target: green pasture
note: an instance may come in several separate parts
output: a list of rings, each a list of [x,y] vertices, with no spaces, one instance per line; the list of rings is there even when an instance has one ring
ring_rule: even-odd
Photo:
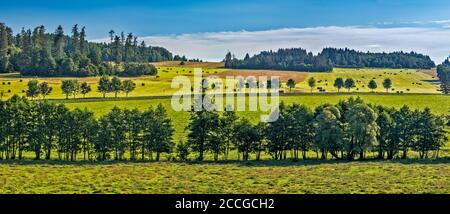
[[[310,89],[307,83],[307,78],[314,77],[317,81],[316,86],[312,92],[318,93],[317,87],[322,87],[328,92],[336,92],[332,82],[338,77],[347,78],[352,77],[356,82],[356,87],[351,90],[353,92],[372,92],[367,87],[368,82],[373,79],[377,82],[378,88],[374,92],[385,92],[382,86],[382,82],[384,78],[390,78],[393,82],[393,91],[391,88],[390,93],[441,93],[437,91],[439,86],[432,70],[422,71],[411,69],[347,69],[337,68],[332,72],[325,73],[291,72],[279,71],[273,72],[288,77],[292,75],[301,77],[302,80],[298,82],[296,87],[292,92],[309,93]],[[159,66],[157,76],[148,76],[128,78],[121,79],[132,79],[137,85],[135,90],[128,95],[129,97],[156,96],[171,95],[180,89],[175,88],[171,88],[172,79],[177,76],[181,75],[186,76],[192,81],[194,67],[169,67]],[[103,95],[97,91],[97,87],[98,77],[74,78],[65,78],[61,77],[49,78],[44,78],[22,77],[18,74],[0,74],[0,91],[3,95],[3,100],[15,94],[24,95],[29,80],[35,79],[41,82],[48,82],[53,88],[53,92],[46,98],[53,99],[64,99],[65,97],[60,88],[62,80],[69,79],[76,79],[80,82],[87,82],[93,90],[85,96],[89,98],[102,97]],[[203,69],[203,76],[209,76],[219,74],[223,72],[229,71],[229,69],[207,67]],[[234,74],[245,75],[252,71],[244,70],[233,70]],[[282,88],[286,93],[290,91],[286,86],[284,78]],[[120,93],[118,97],[125,97],[125,93]],[[113,97],[113,94],[109,92],[108,97]],[[75,96],[81,98],[81,93]],[[346,89],[341,90],[346,92]]]
[[[0,193],[75,193],[79,194],[102,193],[119,193],[123,194],[140,193],[152,194],[159,193],[198,193],[252,193],[256,194],[271,193],[322,193],[334,194],[343,193],[373,194],[380,193],[411,194],[426,193],[450,193],[450,167],[449,160],[441,159],[438,160],[372,161],[356,162],[322,161],[312,160],[296,162],[288,161],[264,161],[209,163],[178,163],[174,162],[144,163],[67,163],[54,161],[46,162],[25,161],[19,162],[0,162]]]

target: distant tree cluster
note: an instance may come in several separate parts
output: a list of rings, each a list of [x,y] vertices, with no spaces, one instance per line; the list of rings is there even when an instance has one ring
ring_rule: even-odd
[[[147,74],[154,74],[155,68],[149,62],[165,61],[172,60],[172,54],[164,48],[158,47],[149,47],[143,41],[138,44],[138,39],[131,33],[125,36],[123,32],[121,35],[115,35],[114,31],[110,32],[111,39],[110,43],[100,43],[88,42],[86,39],[86,28],[75,25],[71,30],[71,36],[65,35],[63,28],[59,26],[54,33],[47,33],[45,26],[39,26],[32,30],[23,30],[15,36],[11,29],[4,24],[0,22],[0,72],[11,72],[20,71],[22,75],[45,76],[84,76],[107,75],[120,75],[127,76]],[[119,66],[124,63],[126,66]]]
[[[249,69],[264,69],[285,70],[315,72],[320,72],[331,71],[334,67],[357,68],[370,67],[381,68],[405,68],[428,69],[436,66],[434,62],[427,56],[413,52],[407,53],[403,52],[381,53],[362,52],[348,49],[325,48],[317,55],[300,48],[293,48],[291,49],[280,49],[276,52],[272,51],[265,51],[251,57],[247,54],[242,60],[236,58],[230,53],[227,54],[224,60],[226,68]]]
[[[437,66],[437,75],[441,83],[441,87],[440,85],[441,91],[445,94],[449,94],[450,92],[450,58],[447,58],[443,63]]]
[[[0,159],[24,159],[24,152],[33,152],[35,160],[44,159],[51,160],[53,152],[57,152],[57,159],[75,161],[81,154],[83,160],[124,160],[127,153],[129,160],[137,160],[140,156],[140,160],[159,160],[161,154],[171,152],[173,147],[172,139],[173,131],[171,121],[168,117],[166,111],[161,105],[143,112],[136,109],[130,110],[122,110],[115,107],[107,114],[96,120],[92,112],[78,109],[70,110],[63,105],[58,105],[47,102],[31,102],[27,99],[15,95],[7,101],[0,101],[0,117],[2,121],[0,125]]]
[[[280,49],[276,52],[270,51],[264,51],[257,55],[251,57],[247,54],[243,60],[237,59],[229,52],[226,56],[224,60],[225,66],[226,68],[249,69],[264,69],[283,70],[321,72],[328,71],[332,71],[332,67],[327,59],[319,55],[315,56],[312,53],[300,48],[293,48],[291,49]]]
[[[251,156],[260,161],[262,154],[268,154],[275,160],[310,158],[311,151],[317,159],[343,159],[350,160],[371,158],[380,159],[408,158],[408,152],[414,151],[422,158],[439,157],[439,151],[446,141],[446,117],[433,115],[428,108],[421,110],[410,110],[407,106],[397,109],[380,106],[367,105],[360,98],[342,101],[335,105],[325,104],[317,107],[314,111],[303,105],[295,104],[288,106],[281,102],[279,119],[274,122],[253,124],[248,119],[238,117],[234,111],[217,112],[201,111],[191,112],[190,121],[186,128],[188,131],[187,142],[180,141],[175,147],[173,142],[174,129],[164,107],[160,105],[143,112],[136,109],[124,110],[115,107],[108,113],[97,120],[90,111],[80,109],[70,110],[64,106],[46,102],[34,102],[16,95],[6,101],[0,101],[0,159],[24,159],[24,152],[33,152],[36,159],[50,159],[55,151],[59,160],[75,160],[82,154],[84,160],[160,160],[161,154],[166,153],[171,161],[174,147],[179,161],[189,160],[190,154],[197,155],[197,160],[202,161],[207,153],[212,154],[214,160],[228,159],[231,151],[236,150],[238,160],[250,160]]]
[[[355,68],[362,68],[366,67],[379,68],[402,68],[425,69],[429,69],[435,67],[435,63],[428,56],[413,52],[408,53],[404,52],[380,53],[362,52],[346,48],[345,49],[329,48],[325,48],[319,55],[329,60],[334,67]]]

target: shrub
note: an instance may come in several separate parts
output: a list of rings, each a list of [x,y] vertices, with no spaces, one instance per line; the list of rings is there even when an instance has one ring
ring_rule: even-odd
[[[120,72],[119,75],[120,76],[128,76],[126,77],[134,76],[151,75],[155,75],[157,74],[157,70],[155,66],[150,64],[142,63],[126,63],[124,67],[124,71]]]

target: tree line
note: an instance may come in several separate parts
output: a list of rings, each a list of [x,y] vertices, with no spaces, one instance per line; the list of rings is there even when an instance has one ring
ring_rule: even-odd
[[[447,58],[443,63],[437,66],[437,75],[440,81],[440,88],[443,94],[449,94],[450,90],[450,58]]]
[[[340,77],[337,77],[334,81],[333,85],[337,90],[338,93],[343,88],[344,88],[348,90],[349,93],[352,88],[356,87],[356,83],[354,79],[352,78],[348,78],[344,79]],[[391,89],[393,84],[392,80],[389,78],[385,78],[382,83],[383,88],[385,89],[388,94],[389,90],[390,89]],[[312,94],[314,88],[315,87],[317,82],[315,78],[313,77],[312,77],[307,80],[307,82],[310,88]],[[378,86],[377,82],[373,79],[372,79],[368,82],[367,87],[373,91],[374,90],[378,88]],[[291,90],[296,87],[297,83],[294,79],[288,79],[286,83],[286,86]],[[324,88],[318,87],[319,91],[321,92],[325,92]]]
[[[382,159],[407,158],[410,151],[418,152],[420,158],[438,157],[440,149],[447,140],[445,128],[446,117],[433,115],[429,109],[419,110],[412,110],[405,106],[399,109],[389,108],[382,106],[365,104],[360,98],[341,101],[337,105],[324,104],[312,110],[305,106],[297,104],[287,105],[281,103],[279,109],[279,119],[271,123],[261,123],[255,124],[231,111],[218,112],[198,111],[190,113],[190,121],[186,128],[188,133],[186,142],[180,141],[175,145],[173,138],[174,131],[171,119],[162,105],[143,111],[114,108],[108,113],[97,120],[91,111],[78,109],[70,110],[61,104],[31,101],[16,95],[8,100],[0,102],[0,159],[24,159],[24,152],[33,152],[35,159],[51,159],[54,152],[58,160],[74,160],[78,159],[89,160],[160,160],[162,154],[167,154],[168,159],[186,161],[194,157],[199,161],[204,161],[206,154],[211,154],[214,160],[229,159],[234,150],[238,160],[262,159],[262,154],[267,154],[275,160],[310,158],[313,153],[317,159],[341,159],[350,160],[371,158]]]
[[[103,43],[87,42],[86,28],[76,25],[72,27],[70,36],[66,35],[62,26],[58,26],[54,33],[48,33],[44,26],[39,26],[33,29],[22,29],[20,33],[14,35],[12,29],[8,27],[3,23],[0,23],[0,73],[11,72],[21,72],[22,75],[45,76],[85,76],[106,75],[135,76],[147,74],[156,74],[156,68],[148,63],[150,62],[165,61],[172,60],[172,54],[166,49],[159,47],[154,47],[146,45],[144,41],[139,43],[137,38],[132,33],[116,35],[114,31],[110,31],[111,42],[107,43]]]
[[[122,80],[116,76],[114,76],[111,78],[107,76],[102,76],[99,80],[97,88],[98,92],[102,93],[104,99],[108,93],[114,93],[116,99],[118,96],[118,94],[122,92],[126,94],[126,96],[136,88],[136,83],[131,80]],[[83,94],[83,98],[92,91],[91,85],[86,82],[80,82],[76,79],[69,79],[61,81],[61,90],[68,100],[71,95],[74,99],[79,94]],[[36,80],[30,80],[27,84],[26,96],[33,100],[41,95],[44,100],[53,90],[53,87],[50,86],[48,82],[40,82]]]
[[[83,160],[124,160],[126,152],[129,160],[136,160],[138,156],[142,159],[159,160],[161,152],[170,152],[173,145],[172,141],[173,131],[171,121],[168,117],[165,109],[160,105],[155,108],[150,108],[143,112],[136,110],[122,110],[115,107],[107,114],[96,120],[92,112],[78,109],[70,110],[63,105],[59,105],[47,102],[32,102],[25,98],[16,95],[6,101],[0,102],[0,117],[3,121],[0,127],[0,159],[24,159],[24,152],[33,152],[35,160],[52,158],[52,153],[56,151],[58,160],[76,160],[81,154]]]
[[[316,55],[301,48],[292,48],[290,49],[280,49],[277,51],[264,51],[251,57],[247,54],[242,60],[236,58],[229,52],[225,57],[224,62],[226,68],[248,69],[262,69],[285,70],[315,72],[324,72],[331,71],[333,67],[356,68],[372,67],[377,68],[403,68],[426,69],[436,66],[429,56],[424,55],[413,52],[408,53],[404,52],[380,53],[362,52],[345,48],[346,49],[327,48],[323,49],[320,53]]]

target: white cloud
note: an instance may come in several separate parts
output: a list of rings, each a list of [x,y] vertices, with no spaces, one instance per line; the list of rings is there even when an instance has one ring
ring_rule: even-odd
[[[276,50],[280,48],[302,47],[317,54],[323,47],[334,47],[341,48],[346,47],[363,51],[381,52],[404,51],[414,51],[428,55],[436,62],[439,63],[445,59],[450,53],[450,28],[402,27],[383,28],[354,26],[342,27],[330,26],[328,27],[298,28],[290,28],[261,31],[214,32],[160,36],[150,36],[139,38],[148,44],[165,47],[175,54],[185,55],[189,58],[198,58],[211,61],[215,61],[222,60],[227,52],[230,51],[238,57],[242,58],[247,52],[251,55],[264,50]]]

